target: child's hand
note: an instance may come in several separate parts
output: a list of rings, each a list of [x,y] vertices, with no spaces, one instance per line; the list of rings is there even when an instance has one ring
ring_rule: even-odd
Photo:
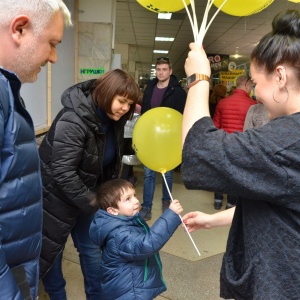
[[[179,214],[183,212],[183,209],[179,201],[180,200],[174,199],[176,200],[171,201],[171,203],[169,207],[172,210],[177,214]]]

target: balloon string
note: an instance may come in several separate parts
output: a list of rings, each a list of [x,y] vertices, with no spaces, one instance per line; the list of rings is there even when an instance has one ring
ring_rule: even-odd
[[[179,215],[179,216],[184,228],[192,242],[192,243],[194,246],[199,256],[201,256],[200,252],[199,251],[190,234],[185,224],[182,219],[181,215]],[[170,197],[172,201],[174,201],[170,191],[166,180],[165,175],[163,172],[162,175],[163,176],[164,182],[166,186]]]
[[[193,32],[194,40],[195,42],[197,39],[197,33],[198,29],[195,25],[190,13],[186,3],[185,0],[182,0],[183,3],[186,10],[187,14],[188,15],[191,26]],[[194,0],[190,0],[192,1]]]
[[[187,5],[185,1],[186,0],[182,0],[190,21],[194,37],[194,41],[199,45],[201,46],[203,42],[205,36],[211,24],[217,15],[224,5],[228,0],[224,0],[207,25],[208,15],[209,12],[214,2],[214,0],[207,0],[207,4],[205,10],[202,22],[199,31],[198,30],[198,25],[195,7],[195,3],[194,0],[190,0],[191,8],[192,8],[193,18],[192,17],[190,13]]]
[[[203,37],[203,39],[208,29],[215,18],[219,12],[228,0],[224,0],[223,2],[213,16],[210,21],[208,25],[206,26],[205,31]],[[213,3],[214,0],[211,2]]]

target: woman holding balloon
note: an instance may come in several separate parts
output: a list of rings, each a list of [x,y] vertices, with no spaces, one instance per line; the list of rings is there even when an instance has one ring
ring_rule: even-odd
[[[210,216],[199,212],[191,212],[182,217],[190,232],[200,229],[227,225],[232,222],[222,266],[220,279],[221,297],[239,299],[298,299],[300,294],[300,161],[300,75],[300,15],[298,11],[285,11],[275,17],[272,24],[272,31],[264,36],[251,54],[251,73],[255,88],[257,100],[264,104],[267,109],[270,122],[259,128],[251,129],[241,133],[229,134],[215,127],[210,117],[208,104],[209,84],[207,80],[200,80],[191,82],[183,119],[183,142],[182,174],[185,186],[189,189],[200,189],[234,194],[240,197],[235,209]],[[202,74],[201,78],[206,79],[210,76],[210,66],[203,48],[193,43],[185,64],[186,75],[189,77],[196,73]]]

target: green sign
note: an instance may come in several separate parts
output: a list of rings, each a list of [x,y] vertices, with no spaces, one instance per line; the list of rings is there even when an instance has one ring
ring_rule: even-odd
[[[85,75],[103,75],[105,72],[104,68],[81,68],[80,70],[80,74]]]

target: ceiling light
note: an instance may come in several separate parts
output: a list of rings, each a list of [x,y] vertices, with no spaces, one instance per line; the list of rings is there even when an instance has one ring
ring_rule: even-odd
[[[171,19],[172,15],[172,13],[158,13],[158,19]]]
[[[170,42],[174,41],[175,38],[167,37],[155,37],[155,41],[172,41]]]
[[[236,59],[240,57],[239,52],[239,47],[236,47],[236,51],[234,56]]]
[[[168,54],[169,51],[165,50],[153,50],[153,53],[159,53]]]

